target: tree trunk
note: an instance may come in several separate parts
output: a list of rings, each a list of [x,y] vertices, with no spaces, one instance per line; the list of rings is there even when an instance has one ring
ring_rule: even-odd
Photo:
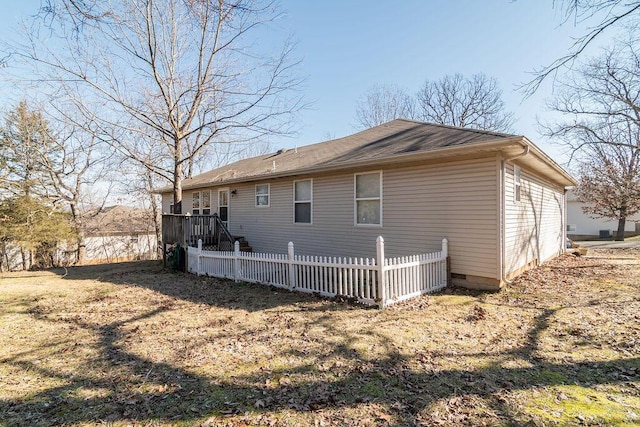
[[[626,217],[620,217],[618,223],[618,227],[615,239],[617,241],[624,241]]]
[[[26,271],[27,269],[27,255],[25,249],[21,247],[20,250],[22,261],[22,269]]]
[[[157,244],[152,254],[156,257],[151,259],[157,259],[160,249],[160,244],[162,239],[162,235],[161,224],[158,220],[159,218],[159,210],[156,195],[150,191],[153,187],[153,179],[150,171],[146,169],[147,188],[148,186],[152,220],[153,222],[156,239]]]
[[[180,161],[180,158],[182,150],[182,142],[177,136],[174,142],[174,174],[173,178],[174,200],[174,214],[182,214],[182,185],[181,181],[182,179],[183,165]]]
[[[8,262],[9,260],[7,255],[7,251],[6,242],[4,241],[3,240],[0,246],[1,250],[0,255],[0,273],[5,272],[4,263],[5,258],[7,261],[6,271],[8,271],[10,267]]]
[[[76,263],[82,266],[86,259],[86,254],[85,233],[82,228],[78,228],[77,233],[77,237],[76,244],[77,242],[76,257]]]

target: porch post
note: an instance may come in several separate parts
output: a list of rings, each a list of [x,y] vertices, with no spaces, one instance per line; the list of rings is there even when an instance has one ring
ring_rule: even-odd
[[[237,282],[239,281],[241,277],[240,266],[240,245],[239,241],[236,240],[234,246],[234,281]]]
[[[387,297],[386,292],[385,263],[384,246],[384,240],[382,236],[379,236],[376,241],[377,257],[376,263],[376,267],[378,274],[378,286],[379,308],[384,309],[386,304]]]
[[[289,279],[289,289],[292,290],[296,288],[297,283],[295,264],[293,263],[295,255],[294,252],[294,246],[293,242],[288,242],[288,257]]]

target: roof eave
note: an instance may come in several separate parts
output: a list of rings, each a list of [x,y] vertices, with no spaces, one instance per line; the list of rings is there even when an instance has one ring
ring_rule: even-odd
[[[294,176],[343,171],[372,166],[385,166],[410,162],[418,162],[424,160],[432,160],[457,157],[464,155],[472,155],[487,152],[500,152],[512,147],[522,147],[529,146],[531,150],[543,163],[547,164],[554,173],[556,180],[563,185],[577,185],[576,181],[555,162],[524,136],[518,136],[509,138],[503,138],[455,147],[446,147],[423,152],[414,152],[397,155],[382,159],[373,159],[355,162],[349,162],[302,168],[298,169],[224,180],[191,185],[183,183],[183,190],[192,190],[201,188],[250,182]],[[164,187],[155,191],[158,195],[172,192],[172,187]]]

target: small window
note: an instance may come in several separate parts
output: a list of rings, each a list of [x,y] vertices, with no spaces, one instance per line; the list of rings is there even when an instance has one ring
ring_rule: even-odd
[[[172,214],[174,213],[174,205],[172,202],[169,206],[169,213]]]
[[[294,181],[294,222],[302,224],[312,224],[312,180],[310,180]]]
[[[567,224],[566,229],[567,232],[575,232],[576,230],[576,224]]]
[[[514,200],[518,203],[521,199],[521,171],[519,167],[515,166],[514,167]]]
[[[382,175],[380,171],[375,173],[355,174],[355,223],[358,225],[382,225],[382,205],[381,201],[382,195]]]
[[[256,185],[255,189],[256,201],[256,207],[269,207],[270,189],[270,184],[262,184],[260,185]]]
[[[192,211],[193,215],[199,215],[200,213],[200,192],[194,192],[192,195]]]

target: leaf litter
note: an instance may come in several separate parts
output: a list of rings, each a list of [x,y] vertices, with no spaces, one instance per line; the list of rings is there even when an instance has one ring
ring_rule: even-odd
[[[54,273],[33,277],[13,276],[0,282],[0,314],[6,327],[0,331],[0,413],[6,425],[192,425],[211,426],[364,425],[632,425],[637,419],[633,408],[640,405],[640,296],[639,251],[605,251],[585,257],[563,256],[525,273],[500,293],[488,293],[450,288],[439,294],[425,296],[379,311],[264,287],[167,272],[154,263],[131,263],[109,266],[77,267],[65,279]]]

